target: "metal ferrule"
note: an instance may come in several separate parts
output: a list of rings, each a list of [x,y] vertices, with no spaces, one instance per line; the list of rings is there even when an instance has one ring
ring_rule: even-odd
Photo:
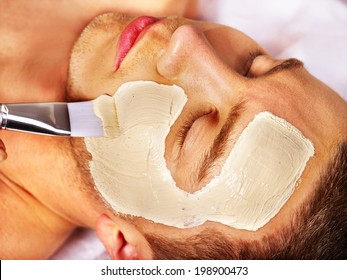
[[[38,104],[32,103],[26,104],[11,104],[1,105],[0,110],[0,120],[1,128],[9,130],[24,131],[39,134],[62,136],[71,136],[69,115],[67,105],[67,103],[42,103]]]
[[[8,109],[5,104],[4,106],[3,103],[0,107],[0,127],[3,129],[5,129],[7,124],[7,121]]]

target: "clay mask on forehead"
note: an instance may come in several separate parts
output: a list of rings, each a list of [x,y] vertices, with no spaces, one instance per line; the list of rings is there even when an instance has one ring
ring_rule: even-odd
[[[104,122],[110,124],[117,112],[121,133],[117,138],[85,138],[87,150],[92,154],[90,169],[97,189],[114,210],[120,213],[143,217],[158,223],[181,228],[200,225],[208,220],[222,223],[239,229],[256,230],[266,224],[281,208],[293,192],[309,158],[314,154],[313,144],[302,135],[300,131],[286,121],[267,112],[263,112],[255,116],[254,120],[245,128],[228,157],[219,175],[215,177],[202,189],[192,194],[186,192],[176,186],[164,159],[165,141],[171,127],[181,112],[187,100],[185,93],[180,87],[161,85],[151,82],[140,81],[123,84],[107,102],[95,99],[94,109]],[[117,108],[112,115],[109,108]],[[108,102],[110,106],[104,105]]]

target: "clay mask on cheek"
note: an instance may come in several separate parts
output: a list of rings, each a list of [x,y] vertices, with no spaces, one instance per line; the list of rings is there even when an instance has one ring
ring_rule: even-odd
[[[219,222],[239,229],[256,230],[264,225],[275,216],[293,192],[309,158],[314,154],[313,144],[302,135],[300,131],[286,121],[267,112],[263,112],[255,116],[254,120],[245,128],[228,157],[219,175],[214,178],[202,189],[192,194],[186,192],[177,187],[166,165],[164,157],[166,137],[171,127],[181,112],[187,100],[183,90],[176,86],[159,85],[153,82],[131,82],[123,85],[118,89],[113,98],[109,98],[109,103],[115,101],[121,134],[118,138],[85,138],[86,147],[91,154],[90,170],[97,189],[106,201],[116,212],[143,217],[158,223],[182,228],[200,225],[208,220]],[[106,123],[110,123],[110,113],[104,112],[105,104],[97,99],[94,108],[96,112]]]

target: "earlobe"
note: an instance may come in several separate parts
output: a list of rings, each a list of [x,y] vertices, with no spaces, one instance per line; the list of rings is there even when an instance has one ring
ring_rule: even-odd
[[[108,253],[112,259],[119,260],[130,260],[139,259],[139,254],[137,248],[132,244],[127,241],[125,234],[119,226],[112,220],[106,215],[103,215],[98,218],[96,229],[97,234],[99,238],[104,245]]]

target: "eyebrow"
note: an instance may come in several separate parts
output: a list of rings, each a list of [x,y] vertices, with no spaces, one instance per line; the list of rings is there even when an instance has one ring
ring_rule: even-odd
[[[301,61],[295,58],[292,58],[284,60],[281,64],[280,64],[272,68],[265,73],[261,75],[261,77],[270,75],[287,70],[299,68],[303,68],[304,67],[304,63]]]
[[[233,129],[235,124],[239,118],[241,110],[244,108],[244,102],[240,102],[231,109],[228,115],[227,119],[213,143],[209,151],[204,154],[201,158],[197,167],[198,171],[193,173],[197,175],[197,182],[200,182],[210,171],[214,166],[215,162],[219,159],[225,154],[225,150],[229,141],[231,132]]]

